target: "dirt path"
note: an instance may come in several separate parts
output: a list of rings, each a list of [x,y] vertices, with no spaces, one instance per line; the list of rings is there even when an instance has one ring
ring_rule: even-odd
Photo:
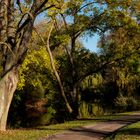
[[[68,131],[63,132],[63,133],[50,136],[51,137],[40,139],[43,140],[100,140],[109,135],[113,133],[123,127],[129,124],[136,122],[140,120],[140,113],[134,113],[136,114],[121,116],[120,118],[118,115],[119,119],[115,119],[111,121],[103,122],[97,123],[99,124],[84,126],[79,128],[75,128]]]

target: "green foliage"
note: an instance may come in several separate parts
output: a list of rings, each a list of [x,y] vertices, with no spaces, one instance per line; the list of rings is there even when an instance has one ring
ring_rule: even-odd
[[[128,95],[128,97],[120,95],[121,96],[119,96],[115,99],[115,103],[117,107],[118,107],[121,112],[128,111],[136,110],[138,106],[138,102],[134,97],[130,96],[130,98]]]
[[[18,89],[22,89],[24,87],[25,83],[28,83],[33,86],[36,87],[40,85],[45,82],[45,76],[42,74],[41,76],[41,72],[44,73],[48,73],[48,74],[50,73],[51,75],[51,70],[50,61],[47,53],[45,48],[44,47],[40,47],[40,49],[39,47],[37,51],[36,49],[30,51],[29,53],[21,67],[20,74],[20,81],[18,85]],[[45,86],[47,86],[46,84]]]
[[[14,95],[14,99],[12,103],[9,115],[9,125],[16,127],[23,126],[31,126],[42,124],[49,124],[51,121],[55,113],[55,111],[53,107],[50,103],[53,98],[54,94],[54,89],[55,79],[51,70],[50,61],[47,53],[44,47],[39,47],[37,48],[31,49],[22,66],[21,65],[20,74],[20,81],[18,85],[18,89]],[[14,111],[12,110],[18,110],[13,112],[15,112],[16,113],[11,113]]]
[[[39,121],[39,125],[47,125],[53,123],[55,123],[55,118],[56,110],[51,106],[47,108],[47,113],[46,113],[42,116],[41,117]]]
[[[91,76],[86,77],[82,82],[81,85],[82,88],[85,89],[90,87],[93,88],[97,88],[102,85],[103,79],[103,78],[100,73],[96,74],[95,74]]]

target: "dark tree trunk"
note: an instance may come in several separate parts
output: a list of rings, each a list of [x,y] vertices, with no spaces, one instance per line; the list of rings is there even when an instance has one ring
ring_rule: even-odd
[[[79,113],[78,108],[79,108],[78,101],[78,92],[77,77],[76,69],[75,58],[75,49],[76,45],[75,47],[76,38],[74,37],[72,37],[71,40],[71,51],[72,52],[68,53],[70,61],[71,65],[71,74],[72,80],[71,91],[72,105],[73,113],[72,111],[72,116],[74,119],[78,117]],[[68,52],[68,50],[66,51]]]

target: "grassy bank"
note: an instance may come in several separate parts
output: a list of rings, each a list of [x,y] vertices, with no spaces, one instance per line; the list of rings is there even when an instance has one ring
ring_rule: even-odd
[[[105,116],[95,117],[92,119],[93,118],[88,119],[84,119],[73,121],[71,121],[60,124],[45,126],[41,126],[36,128],[20,129],[10,129],[5,132],[0,132],[0,140],[39,140],[39,138],[46,137],[50,135],[62,132],[71,128],[79,127],[82,126],[90,124],[95,124],[99,122],[106,121],[110,120],[117,117],[118,119],[118,116],[114,115],[110,116],[109,114],[109,116]]]
[[[80,121],[76,121],[66,122],[62,124],[51,125],[47,126],[43,126],[31,129],[32,128],[28,129],[10,129],[5,132],[0,132],[0,140],[37,140],[42,137],[46,137],[53,134],[63,132],[61,131],[67,130],[71,128],[78,127],[89,124],[93,123],[91,124],[93,124],[97,122],[98,121],[92,120],[78,120]]]
[[[133,114],[133,112],[127,112],[129,113],[118,114],[105,116],[95,117],[88,119],[83,119],[74,121],[64,122],[66,123],[52,125],[46,126],[41,126],[36,128],[20,129],[10,129],[5,132],[0,132],[0,140],[40,140],[40,138],[47,137],[54,134],[62,132],[69,129],[86,125],[93,124],[93,125],[99,123],[97,122],[107,121],[121,117],[122,115]],[[107,140],[140,140],[140,122],[129,126],[121,130],[120,131],[117,135],[110,137]],[[128,136],[128,139],[127,138]]]
[[[140,121],[135,123],[134,123],[125,127],[121,129],[116,133],[105,139],[106,140],[140,140]]]

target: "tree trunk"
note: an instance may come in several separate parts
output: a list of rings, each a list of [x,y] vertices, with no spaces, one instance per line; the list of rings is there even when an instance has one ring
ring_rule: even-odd
[[[7,118],[9,109],[13,96],[14,93],[16,89],[18,81],[18,70],[14,68],[6,74],[0,81],[0,129],[1,131],[5,131],[6,129]]]

